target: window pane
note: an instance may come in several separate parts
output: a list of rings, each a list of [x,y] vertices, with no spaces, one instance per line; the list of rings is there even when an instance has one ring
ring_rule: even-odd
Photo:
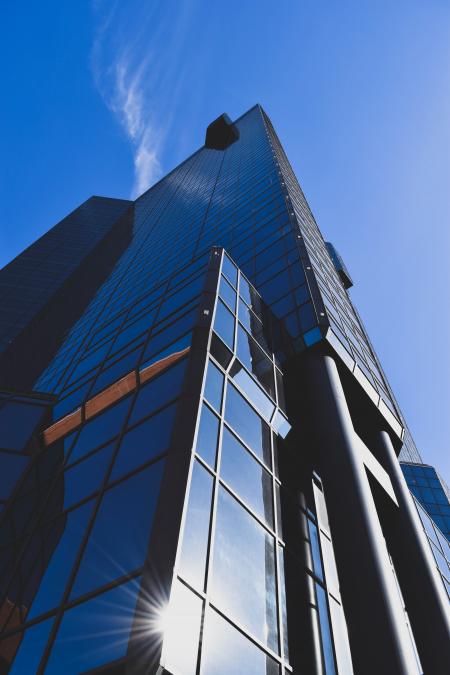
[[[0,443],[1,447],[13,450],[21,451],[44,414],[46,409],[40,406],[29,405],[16,402],[11,402],[5,404],[0,410],[0,428],[1,434]]]
[[[109,490],[104,496],[85,550],[72,592],[72,598],[103,585],[124,574],[131,572],[143,564],[147,550],[150,530],[159,492],[159,487],[164,464],[160,461]]]
[[[254,451],[257,456],[270,466],[270,433],[267,425],[233,386],[229,384],[227,392],[225,411],[225,419],[229,423],[242,439]]]
[[[220,413],[221,409],[222,395],[223,393],[224,377],[221,371],[209,360],[208,365],[204,395],[208,402],[212,404],[215,409]]]
[[[263,416],[264,416],[269,422],[275,409],[275,405],[266,395],[236,359],[230,371],[230,375],[233,379],[241,388],[245,393],[248,398]]]
[[[42,529],[42,540],[44,547],[44,555],[47,562],[46,568],[42,575],[28,618],[30,619],[55,607],[59,604],[70,574],[90,517],[93,509],[93,499],[90,502],[51,522]]]
[[[219,299],[217,305],[214,323],[214,330],[231,350],[233,350],[234,342],[234,327],[235,321],[233,315]]]
[[[237,620],[258,638],[277,651],[278,645],[277,614],[275,588],[274,542],[272,537],[248,514],[224,488],[220,488],[218,501],[211,590],[212,597],[219,607]]]
[[[132,429],[123,436],[117,457],[116,457],[110,478],[111,482],[136,468],[167,450],[173,429],[176,409],[176,402]]]
[[[179,673],[183,675],[195,675],[196,671],[197,660],[202,612],[202,601],[183,584],[175,579],[170,601],[170,605],[164,618],[164,627],[163,660],[165,668],[168,672]]]
[[[129,424],[133,424],[141,418],[150,414],[155,410],[175,398],[180,394],[187,362],[187,358],[182,361],[151,381],[140,389],[134,405]]]
[[[335,675],[335,670],[333,648],[333,642],[331,633],[326,594],[325,590],[318,584],[316,584],[316,588],[318,607],[320,619],[320,626],[322,641],[323,654],[325,665],[326,675]]]
[[[53,617],[30,628],[24,633],[12,665],[11,669],[7,671],[10,675],[23,675],[26,673],[33,673],[37,672],[39,663],[47,641],[53,622]],[[4,641],[8,643],[17,638],[14,636]],[[2,653],[6,650],[0,641],[0,649]]]
[[[228,257],[228,256],[224,255],[223,257],[222,272],[226,277],[232,284],[235,288],[237,284],[237,269]]]
[[[126,655],[130,632],[134,616],[136,602],[139,589],[139,581],[135,579],[128,582],[77,606],[65,612],[45,671],[46,675],[78,675]]]
[[[106,471],[109,466],[114,446],[113,442],[106,446],[83,461],[66,470],[63,475],[64,487],[64,508],[68,508],[92,493],[100,489]]]
[[[187,511],[180,562],[180,574],[198,588],[203,590],[204,586],[205,568],[209,534],[210,517],[213,481],[213,477],[195,460],[194,464]]]
[[[196,452],[213,468],[215,468],[217,444],[218,440],[219,424],[219,419],[204,403],[202,406],[199,430],[197,439]]]
[[[221,476],[240,497],[264,520],[273,528],[273,511],[272,480],[270,475],[249,453],[231,432],[224,428],[222,443],[221,468]]]
[[[229,673],[235,675],[279,675],[279,667],[274,660],[267,656],[241,633],[214,611],[210,609],[207,614],[202,653],[202,675],[222,675]]]
[[[226,280],[223,276],[221,276],[219,288],[219,295],[233,312],[235,312],[236,304],[236,292],[230,284]]]
[[[70,455],[70,461],[73,462],[118,434],[121,430],[130,405],[131,400],[130,397],[113,406],[84,426]]]
[[[314,572],[319,579],[323,581],[323,571],[320,550],[320,546],[318,532],[317,528],[308,518],[308,524],[310,536],[312,557],[313,559]]]

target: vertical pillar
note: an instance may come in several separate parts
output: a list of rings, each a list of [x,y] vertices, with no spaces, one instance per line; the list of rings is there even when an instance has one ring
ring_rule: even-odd
[[[448,673],[450,661],[450,635],[449,604],[433,558],[415,507],[405,481],[390,438],[386,431],[380,431],[375,440],[380,459],[389,475],[399,504],[399,509],[389,523],[386,529],[389,547],[392,556],[412,627],[423,669],[426,674],[441,675]]]
[[[309,442],[316,455],[317,464],[325,490],[344,607],[348,628],[355,673],[367,675],[386,673],[393,675],[410,675],[417,672],[401,605],[389,561],[387,550],[364,466],[354,439],[355,433],[335,361],[331,356],[314,353],[306,355],[300,367],[301,386],[305,407],[303,420]]]

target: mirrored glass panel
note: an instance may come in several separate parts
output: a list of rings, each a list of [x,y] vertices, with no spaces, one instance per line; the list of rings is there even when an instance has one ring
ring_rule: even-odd
[[[223,675],[227,673],[238,675],[279,675],[280,671],[276,662],[250,641],[241,633],[216,612],[210,608],[207,613],[202,652],[202,675]]]
[[[212,575],[210,590],[212,599],[220,608],[238,621],[260,640],[267,644],[274,650],[278,651],[278,638],[274,546],[274,540],[257,522],[224,488],[220,487],[218,500],[216,522]]]
[[[241,438],[253,451],[253,452],[270,467],[270,432],[268,426],[237,390],[233,385],[229,384],[227,390],[225,413],[225,419]]]
[[[224,428],[222,443],[221,464],[220,475],[239,496],[245,502],[252,508],[259,517],[266,521],[269,526],[273,528],[273,495],[271,475],[254,459],[246,449],[228,429]]]

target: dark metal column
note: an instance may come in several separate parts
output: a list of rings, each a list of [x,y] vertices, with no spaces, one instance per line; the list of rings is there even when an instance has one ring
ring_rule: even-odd
[[[450,629],[449,604],[440,578],[415,507],[405,481],[390,438],[386,431],[380,431],[376,440],[376,448],[384,467],[389,474],[400,508],[389,522],[386,531],[389,546],[411,623],[424,672],[435,675],[445,675],[450,669]]]
[[[339,575],[343,603],[348,626],[354,669],[358,675],[378,675],[385,673],[391,675],[410,675],[417,672],[402,608],[392,572],[384,539],[364,466],[354,439],[354,429],[335,361],[331,356],[314,353],[306,354],[299,370],[301,392],[304,399],[304,423],[324,486]]]

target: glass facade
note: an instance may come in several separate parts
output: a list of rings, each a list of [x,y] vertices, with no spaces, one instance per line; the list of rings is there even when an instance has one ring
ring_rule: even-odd
[[[309,431],[305,389],[297,368],[310,355],[324,354],[336,360],[355,428],[374,452],[371,467],[378,462],[377,449],[366,440],[375,428],[387,430],[398,453],[403,443],[407,458],[419,458],[378,360],[348,294],[349,276],[338,254],[324,242],[267,116],[257,105],[232,124],[225,116],[209,126],[205,145],[134,202],[92,198],[1,272],[5,290],[18,274],[24,280],[5,306],[5,362],[8,366],[0,394],[0,660],[2,672],[21,673],[162,672],[177,674],[301,674],[350,675],[360,667],[351,588],[345,580],[345,549],[349,539],[334,514],[341,508],[327,489],[328,471]],[[375,486],[365,477],[372,510],[384,511],[384,498],[396,500],[388,473]],[[36,297],[25,300],[36,277]],[[351,552],[367,544],[352,539]]]
[[[407,484],[412,493],[432,519],[442,533],[450,540],[450,500],[448,488],[434,467],[428,465],[402,462],[401,467]]]

